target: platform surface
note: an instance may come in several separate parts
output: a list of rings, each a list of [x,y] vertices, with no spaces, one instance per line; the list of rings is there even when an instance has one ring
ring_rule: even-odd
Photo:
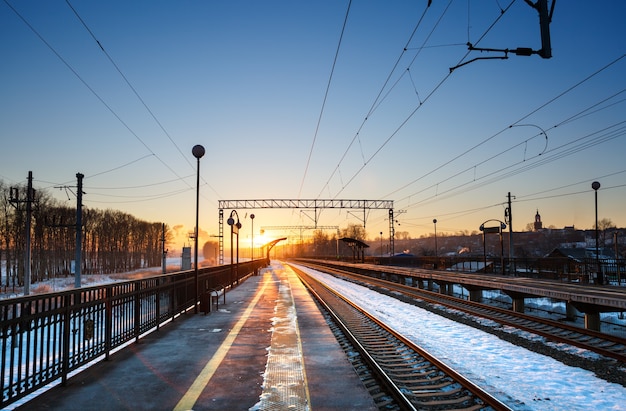
[[[314,302],[292,271],[276,262],[270,267],[248,279],[226,294],[226,303],[220,298],[219,309],[207,314],[185,314],[135,343],[111,355],[109,361],[103,361],[69,379],[65,386],[57,386],[17,408],[27,410],[312,410],[377,410],[373,401],[354,371]]]

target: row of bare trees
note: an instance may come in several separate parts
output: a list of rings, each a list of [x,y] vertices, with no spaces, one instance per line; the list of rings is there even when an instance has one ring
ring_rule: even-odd
[[[143,221],[120,211],[83,208],[82,219],[82,247],[81,272],[87,274],[125,272],[143,268],[159,266],[162,260],[162,238],[164,229],[166,244],[172,236],[168,228],[161,223],[154,223]],[[32,202],[31,241],[31,283],[38,281],[71,274],[76,254],[76,208],[62,204],[45,192],[37,191]],[[0,286],[18,286],[24,284],[26,239],[26,205],[24,201],[11,201],[15,195],[5,183],[0,180],[0,263],[1,269]],[[19,187],[17,193],[26,193],[26,187]]]

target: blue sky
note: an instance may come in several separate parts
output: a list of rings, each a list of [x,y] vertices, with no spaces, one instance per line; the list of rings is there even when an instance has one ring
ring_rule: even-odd
[[[513,195],[514,230],[523,230],[539,209],[545,226],[591,228],[594,223],[593,180],[599,180],[599,218],[610,218],[618,227],[626,227],[625,102],[626,92],[626,3],[619,0],[593,2],[574,0],[556,4],[551,27],[552,59],[534,56],[475,61],[450,72],[451,67],[476,57],[500,57],[503,53],[468,52],[466,42],[488,49],[540,48],[538,13],[523,1],[434,1],[428,9],[426,1],[175,1],[0,1],[0,132],[2,147],[0,178],[7,184],[23,184],[32,169],[36,186],[73,206],[75,199],[54,186],[75,185],[76,172],[85,174],[85,207],[120,209],[146,221],[164,222],[186,234],[195,222],[195,161],[190,148],[201,143],[207,151],[201,162],[201,234],[217,235],[219,200],[258,199],[342,199],[393,200],[400,231],[407,231],[414,237],[433,233],[432,218],[438,218],[438,232],[474,231],[487,219],[503,219],[507,192]],[[310,214],[297,211],[240,210],[245,237],[250,225],[246,215],[255,212],[255,232],[263,226],[311,224]],[[363,222],[345,210],[323,210],[318,224],[343,227]],[[368,213],[367,228],[372,238],[389,229],[386,210]]]

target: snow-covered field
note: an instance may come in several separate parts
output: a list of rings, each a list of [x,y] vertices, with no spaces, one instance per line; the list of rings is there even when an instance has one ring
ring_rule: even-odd
[[[81,285],[85,287],[105,284],[122,281],[136,276],[161,274],[162,267],[149,267],[126,273],[110,274],[83,274],[81,277]],[[39,294],[73,289],[75,284],[75,279],[73,275],[65,277],[59,277],[37,282],[30,285],[30,294]],[[23,296],[23,287],[12,287],[7,279],[3,261],[2,271],[0,277],[1,281],[0,294],[0,299],[14,298]],[[168,272],[180,270],[180,258],[168,258],[166,262]]]
[[[482,387],[516,410],[567,411],[576,410],[626,410],[626,388],[618,384],[610,383],[595,376],[592,372],[568,366],[552,358],[541,355],[504,341],[495,336],[456,322],[365,288],[304,267],[298,267],[348,296],[370,312],[417,344],[425,348],[435,356],[444,360],[451,366],[479,383]],[[572,352],[576,352],[580,355],[593,355],[573,347],[562,347]]]

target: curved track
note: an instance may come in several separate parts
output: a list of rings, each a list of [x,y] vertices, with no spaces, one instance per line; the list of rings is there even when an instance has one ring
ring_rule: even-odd
[[[363,311],[344,297],[292,266],[305,285],[324,307],[368,365],[384,393],[393,398],[393,403],[400,410],[509,410],[510,408],[488,393],[410,341],[389,328]],[[382,393],[377,400],[380,408],[391,409],[391,401]]]
[[[472,315],[492,320],[502,324],[542,336],[549,340],[574,346],[626,363],[626,341],[616,336],[573,326],[548,319],[533,316],[483,304],[396,283],[335,268],[307,263],[298,263],[317,270],[348,279],[387,289],[394,292],[400,293],[408,297],[422,300],[429,303],[437,304]]]

